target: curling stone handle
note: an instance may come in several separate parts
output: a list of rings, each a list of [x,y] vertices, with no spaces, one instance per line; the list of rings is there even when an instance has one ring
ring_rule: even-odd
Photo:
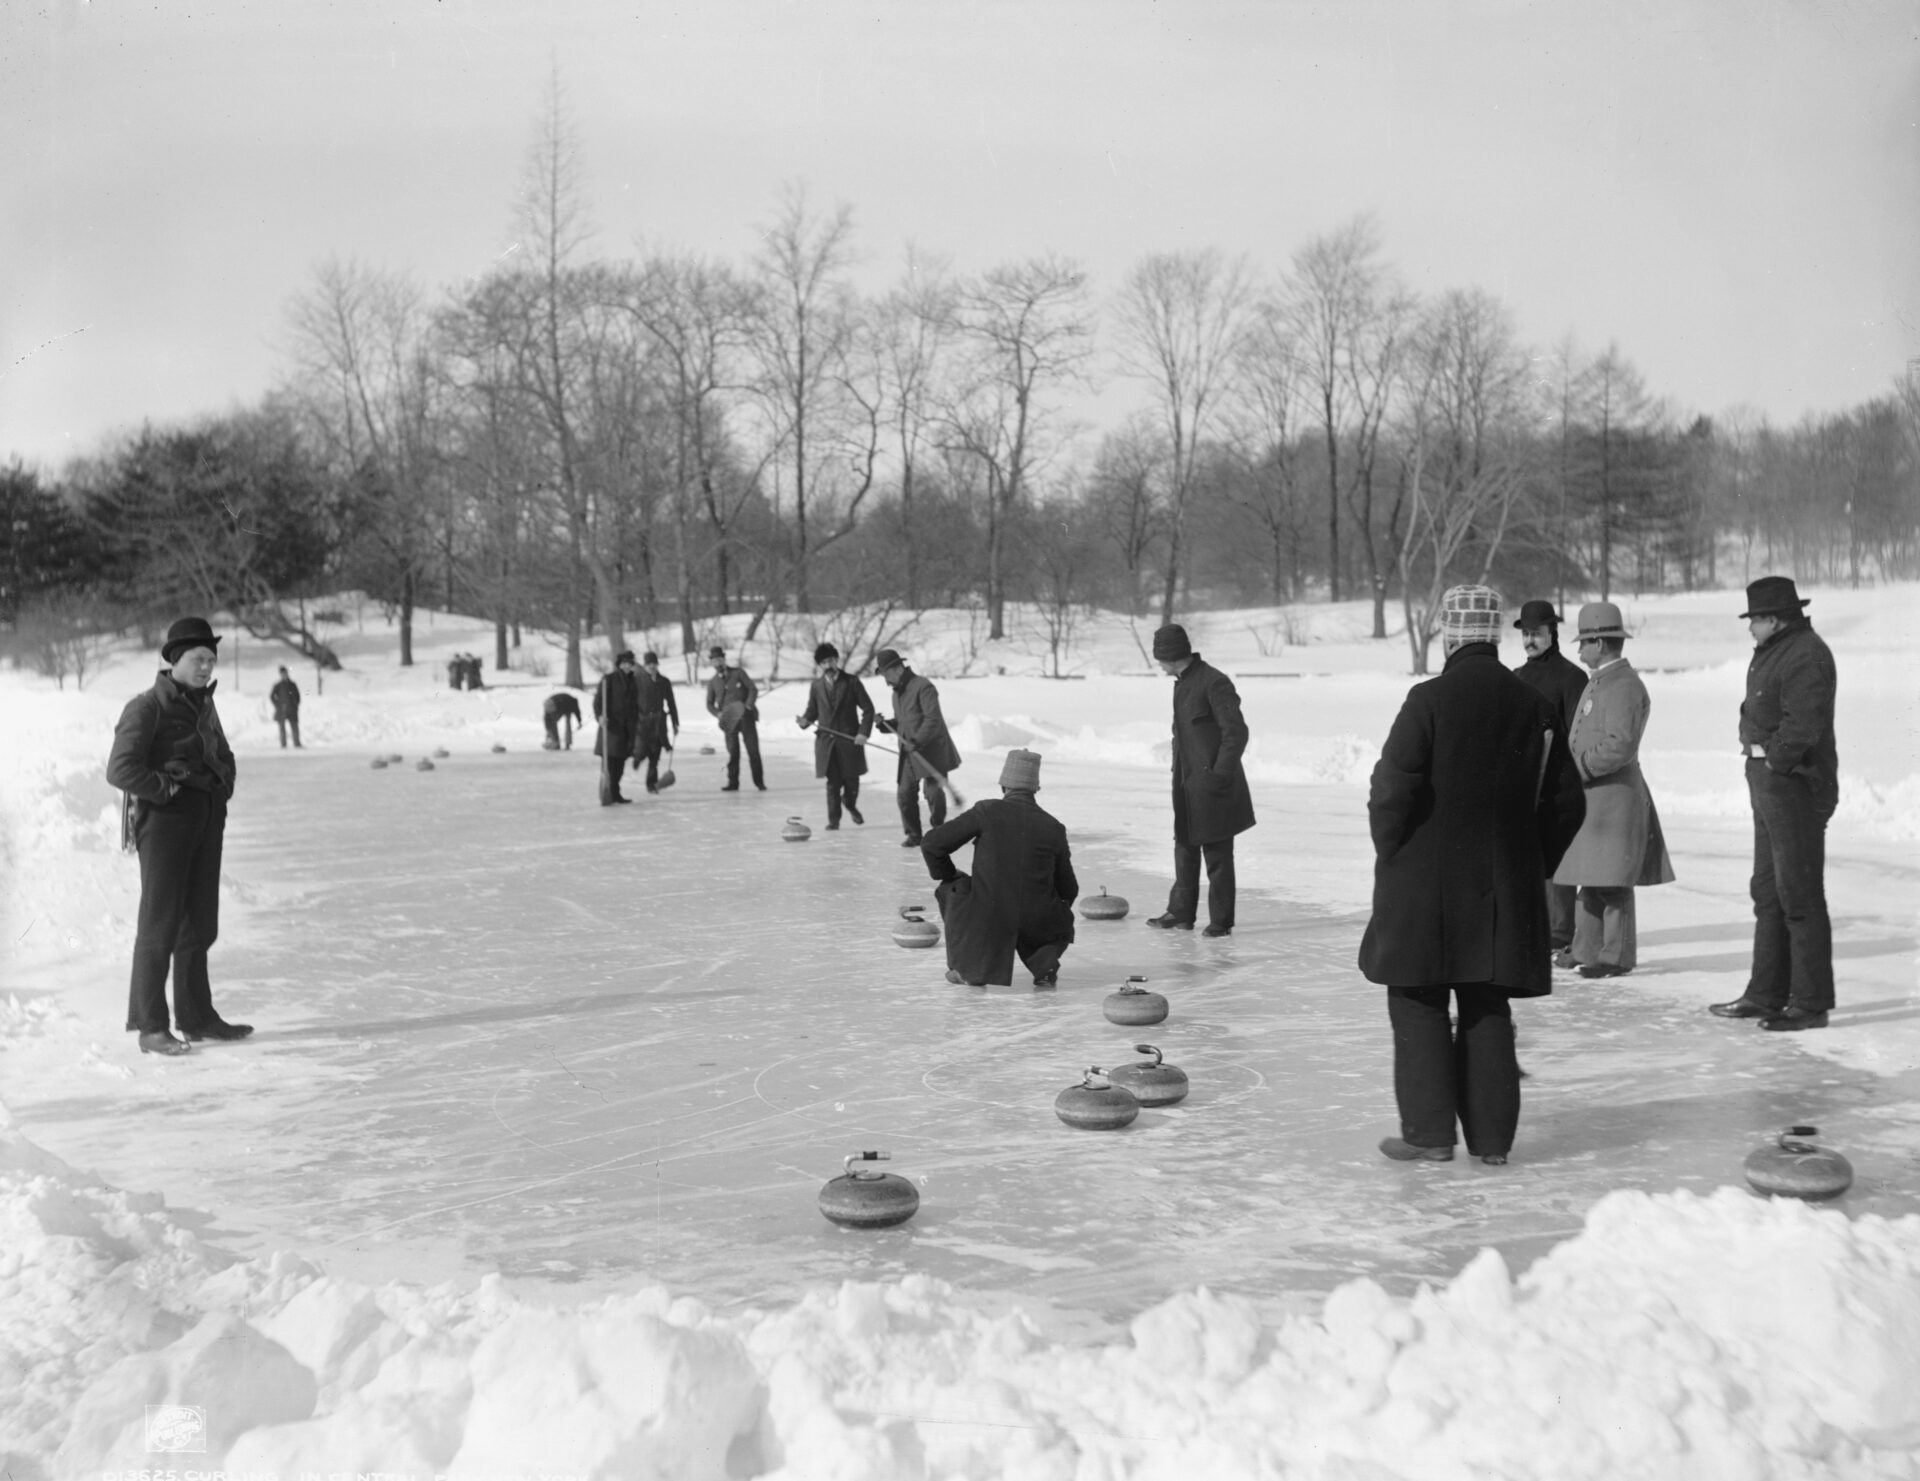
[[[856,1175],[855,1163],[868,1163],[891,1160],[891,1153],[883,1150],[869,1150],[847,1155],[842,1163],[848,1175]]]
[[[1148,976],[1144,974],[1130,974],[1126,980],[1128,984],[1143,984],[1149,980]]]
[[[1153,1055],[1153,1063],[1156,1068],[1163,1062],[1163,1053],[1158,1047],[1145,1043],[1133,1046],[1136,1053]]]
[[[1083,1085],[1094,1089],[1107,1088],[1111,1083],[1105,1070],[1101,1067],[1096,1065],[1087,1067],[1083,1077]]]

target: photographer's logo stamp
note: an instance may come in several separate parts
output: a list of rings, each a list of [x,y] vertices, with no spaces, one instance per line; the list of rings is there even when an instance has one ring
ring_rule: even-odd
[[[206,1415],[203,1407],[179,1405],[147,1405],[145,1412],[146,1448],[148,1452],[185,1453],[204,1453],[206,1449]]]

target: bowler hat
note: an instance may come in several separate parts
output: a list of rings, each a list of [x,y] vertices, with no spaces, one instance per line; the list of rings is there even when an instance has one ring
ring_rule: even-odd
[[[1177,661],[1191,656],[1193,651],[1187,634],[1183,626],[1176,624],[1169,624],[1161,627],[1155,632],[1152,643],[1152,655],[1156,661]]]
[[[1009,790],[1038,791],[1041,756],[1031,750],[1015,749],[1008,752],[999,781],[1001,788]]]
[[[1556,613],[1552,602],[1544,600],[1530,600],[1523,604],[1518,618],[1513,625],[1516,629],[1527,630],[1560,625],[1562,618]]]
[[[840,656],[837,647],[829,642],[822,642],[816,646],[813,657],[816,664],[823,663],[830,659],[836,659]]]
[[[1764,576],[1749,584],[1746,589],[1748,610],[1740,614],[1742,619],[1765,616],[1794,616],[1810,604],[1810,599],[1799,599],[1794,579],[1784,576]]]
[[[717,645],[710,648],[708,656],[711,659],[724,661],[726,650],[722,647]]]
[[[1605,637],[1624,638],[1628,636],[1624,626],[1621,610],[1615,603],[1601,601],[1585,603],[1579,611],[1578,634],[1581,639]]]
[[[169,629],[161,650],[162,660],[170,665],[184,652],[201,647],[216,649],[220,640],[206,620],[199,617],[186,617],[175,621]]]
[[[647,650],[642,656],[642,663],[658,663],[658,654],[652,650]]]
[[[629,649],[623,649],[616,656],[614,661],[616,667],[625,664],[632,664],[636,662],[634,653]]]
[[[883,672],[892,667],[904,665],[904,661],[896,650],[889,647],[881,650],[874,656],[874,666],[876,670]]]

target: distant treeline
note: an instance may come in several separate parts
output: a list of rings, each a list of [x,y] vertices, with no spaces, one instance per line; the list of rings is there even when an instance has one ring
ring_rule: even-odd
[[[1502,303],[1476,287],[1420,297],[1402,285],[1366,217],[1308,241],[1271,273],[1213,250],[1150,254],[1101,300],[1078,263],[1044,254],[968,276],[915,252],[885,293],[855,291],[853,216],[789,190],[741,263],[652,248],[614,259],[589,253],[576,146],[556,94],[542,118],[519,206],[519,247],[486,277],[436,291],[362,263],[326,263],[288,310],[285,382],[256,406],[183,426],[145,426],[54,474],[0,468],[0,622],[16,632],[153,625],[182,610],[220,611],[327,662],[295,598],[358,587],[394,609],[407,663],[416,603],[491,616],[500,667],[525,624],[566,634],[570,683],[580,681],[582,636],[677,623],[686,648],[718,613],[774,617],[867,605],[977,607],[989,637],[1003,636],[1008,602],[1030,603],[1064,621],[1092,603],[1167,620],[1192,607],[1371,596],[1381,637],[1389,601],[1403,606],[1415,669],[1423,669],[1439,591],[1456,580],[1489,579],[1511,593],[1565,598],[1736,584],[1765,569],[1817,582],[1920,575],[1920,376],[1896,378],[1882,398],[1789,426],[1687,415],[1653,393],[1622,352],[1523,346]],[[1067,423],[1068,404],[1115,376],[1143,391],[1143,409],[1104,432]]]

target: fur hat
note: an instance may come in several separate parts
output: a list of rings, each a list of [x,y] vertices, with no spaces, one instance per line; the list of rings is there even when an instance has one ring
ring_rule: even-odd
[[[170,666],[182,654],[194,648],[216,649],[221,640],[204,618],[187,616],[176,621],[170,626],[161,650],[161,658]]]
[[[1740,614],[1742,619],[1763,616],[1794,617],[1810,604],[1810,599],[1799,599],[1794,579],[1783,576],[1764,576],[1749,584],[1746,589],[1748,610]]]
[[[1020,790],[1032,792],[1039,790],[1040,754],[1029,750],[1015,749],[1008,752],[999,780],[1000,788],[1008,790]]]
[[[836,646],[829,642],[822,642],[815,647],[813,659],[816,664],[823,663],[830,659],[836,659],[840,656]]]
[[[1483,585],[1460,585],[1449,589],[1443,594],[1441,631],[1443,639],[1452,642],[1499,642],[1504,603],[1498,591]]]
[[[632,650],[623,648],[615,657],[613,665],[617,668],[623,665],[635,664],[637,661]]]
[[[1176,661],[1192,656],[1193,650],[1184,627],[1177,624],[1170,624],[1161,627],[1155,632],[1152,643],[1152,656],[1157,661]]]
[[[1581,640],[1592,638],[1626,638],[1628,635],[1624,627],[1623,616],[1619,607],[1612,602],[1588,602],[1581,607],[1578,620],[1578,634]]]

